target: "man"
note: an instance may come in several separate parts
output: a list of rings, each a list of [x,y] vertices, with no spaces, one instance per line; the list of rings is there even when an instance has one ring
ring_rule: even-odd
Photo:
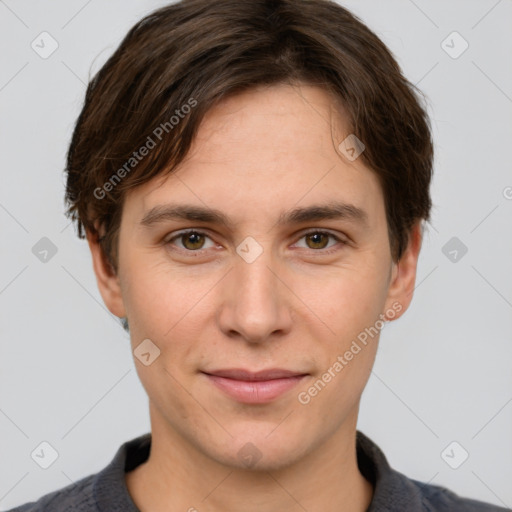
[[[380,449],[356,428],[360,399],[371,372],[381,328],[404,313],[412,300],[424,221],[429,220],[433,151],[428,119],[415,92],[382,42],[346,9],[327,1],[280,1],[189,0],[163,8],[138,22],[90,84],[68,153],[66,197],[71,218],[77,222],[79,237],[87,236],[100,293],[110,312],[121,318],[130,334],[138,374],[149,398],[151,433],[124,444],[106,469],[16,511],[274,511],[491,511],[504,509],[460,497],[443,488],[414,481],[391,469]]]

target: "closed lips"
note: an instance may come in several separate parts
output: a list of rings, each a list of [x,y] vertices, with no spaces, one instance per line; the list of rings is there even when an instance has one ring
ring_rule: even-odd
[[[202,372],[209,375],[242,381],[265,381],[296,377],[306,375],[306,373],[290,371],[291,370],[277,369],[262,370],[257,372],[252,372],[241,369],[222,369],[220,370],[209,371]]]

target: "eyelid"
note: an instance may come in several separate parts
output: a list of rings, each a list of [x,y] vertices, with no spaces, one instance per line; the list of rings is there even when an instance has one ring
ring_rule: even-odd
[[[201,228],[196,229],[192,228],[187,228],[174,233],[170,238],[165,237],[163,243],[165,245],[173,245],[171,242],[181,237],[190,233],[195,233],[213,239],[208,232]],[[178,247],[176,250],[183,253],[183,252],[191,254],[200,254],[208,249],[200,249],[195,251],[184,249]]]
[[[337,252],[341,250],[348,245],[348,241],[346,236],[342,237],[338,234],[326,229],[320,228],[311,228],[300,232],[294,236],[298,236],[298,241],[310,234],[322,234],[327,235],[334,239],[337,243],[332,246],[328,248],[321,249],[317,249],[301,248],[300,249],[308,251],[310,253],[318,255],[319,257],[329,255]]]
[[[310,234],[323,234],[328,235],[343,246],[348,245],[348,240],[345,239],[327,229],[319,228],[309,228],[294,235],[294,237],[298,237],[297,241]],[[187,228],[174,233],[172,237],[164,239],[164,245],[172,245],[171,242],[189,233],[194,233],[205,236],[212,239],[208,231],[203,228]],[[340,248],[332,248],[326,249],[309,249],[310,252],[315,252],[321,254],[329,254],[341,249]],[[176,250],[183,253],[184,252],[190,254],[201,254],[209,249],[188,250],[177,247]]]

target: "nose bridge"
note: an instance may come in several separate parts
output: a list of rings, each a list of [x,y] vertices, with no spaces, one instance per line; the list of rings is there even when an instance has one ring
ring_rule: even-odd
[[[254,261],[250,263],[243,260],[237,262],[234,269],[235,286],[239,289],[239,300],[243,302],[263,301],[269,306],[277,300],[276,294],[278,293],[275,272],[271,271],[273,265],[269,250],[267,256],[261,255]]]
[[[237,248],[237,257],[234,261],[234,266],[229,275],[229,284],[227,292],[222,301],[220,319],[221,327],[226,334],[236,332],[248,341],[262,341],[275,331],[287,331],[290,327],[290,312],[286,302],[283,285],[278,278],[274,267],[278,266],[274,260],[271,248],[263,246],[254,240],[245,239]]]

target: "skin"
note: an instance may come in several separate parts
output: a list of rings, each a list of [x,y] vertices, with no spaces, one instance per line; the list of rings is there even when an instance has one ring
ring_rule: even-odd
[[[342,107],[322,88],[304,85],[260,87],[224,100],[206,115],[187,158],[172,175],[160,176],[130,191],[124,203],[119,238],[119,264],[117,276],[111,271],[94,237],[88,237],[99,289],[110,312],[129,321],[132,351],[147,337],[160,348],[160,356],[147,367],[134,357],[138,374],[149,398],[152,444],[149,460],[125,476],[129,492],[140,511],[188,510],[209,511],[365,511],[372,500],[373,487],[360,473],[356,462],[355,439],[359,402],[373,365],[379,338],[378,334],[306,404],[298,402],[298,393],[309,389],[350,346],[359,333],[393,310],[395,320],[405,312],[412,298],[421,239],[421,224],[414,225],[407,249],[398,263],[392,261],[382,191],[374,173],[359,158],[351,163],[336,147],[350,133]],[[310,374],[300,384],[268,404],[242,405],[216,388],[200,371],[235,367],[256,370],[280,367]],[[364,209],[369,217],[366,227],[348,219],[330,219],[283,226],[276,224],[279,213],[301,206],[326,203],[332,200],[344,201]],[[139,222],[150,207],[170,202],[216,208],[233,220],[234,228],[196,221],[170,220],[146,229]],[[264,251],[250,264],[235,251],[248,235],[254,238]],[[239,450],[250,441],[262,456],[248,469],[238,456]],[[304,230],[327,230],[348,243],[344,245],[332,238],[304,236]],[[207,233],[198,239],[172,236],[187,227]]]

